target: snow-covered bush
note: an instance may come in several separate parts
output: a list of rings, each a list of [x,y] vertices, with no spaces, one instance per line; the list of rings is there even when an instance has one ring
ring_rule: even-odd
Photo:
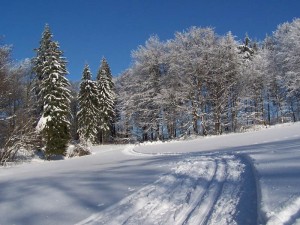
[[[81,144],[74,144],[76,145],[69,146],[68,153],[68,157],[70,158],[80,156],[90,155],[91,153],[89,147],[86,146]]]
[[[33,138],[29,136],[12,136],[6,143],[3,148],[0,149],[0,165],[7,165],[7,163],[18,162],[25,161],[33,157],[34,153],[34,147],[35,145],[34,140],[34,136]]]

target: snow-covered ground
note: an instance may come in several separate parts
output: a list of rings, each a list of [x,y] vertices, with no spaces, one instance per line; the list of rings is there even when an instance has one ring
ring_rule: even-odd
[[[81,224],[144,224],[242,224],[300,224],[300,123],[272,127],[253,132],[201,138],[190,140],[136,145],[95,146],[90,156],[50,162],[35,162],[12,167],[0,168],[0,224]]]

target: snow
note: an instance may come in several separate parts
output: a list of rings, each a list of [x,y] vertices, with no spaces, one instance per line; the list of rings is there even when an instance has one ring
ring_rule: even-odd
[[[300,191],[299,187],[300,169],[300,144],[299,139],[291,139],[284,141],[276,142],[271,145],[265,146],[261,148],[262,150],[258,153],[251,153],[250,156],[253,160],[254,166],[259,172],[260,179],[259,184],[261,188],[262,216],[265,216],[269,224],[290,224],[296,220],[296,218],[300,216]],[[287,136],[285,139],[289,139]],[[296,148],[299,151],[295,151]]]
[[[230,214],[238,203],[236,200],[237,191],[240,186],[238,181],[243,170],[243,166],[239,165],[239,161],[233,157],[225,157],[225,159],[217,157],[191,157],[175,164],[171,172],[162,176],[154,183],[146,186],[124,199],[116,205],[109,208],[98,214],[93,215],[78,224],[110,224],[122,224],[125,220],[127,224],[154,224],[159,221],[160,224],[200,224],[206,220],[208,214],[212,214],[212,224],[221,220],[232,221],[232,215]],[[211,211],[218,196],[218,207],[215,211]],[[220,212],[224,217],[219,218]],[[233,201],[229,200],[233,197]],[[222,185],[225,188],[221,189]]]
[[[42,116],[39,120],[36,127],[36,131],[39,133],[43,131],[48,121],[51,121],[52,118],[49,116],[45,116],[47,117]],[[45,108],[47,107],[46,105]]]
[[[237,134],[196,138],[191,140],[133,145],[105,145],[92,147],[92,155],[64,160],[47,162],[41,161],[9,167],[0,168],[0,224],[111,224],[231,224],[300,224],[300,123],[296,123],[266,128],[259,131]]]

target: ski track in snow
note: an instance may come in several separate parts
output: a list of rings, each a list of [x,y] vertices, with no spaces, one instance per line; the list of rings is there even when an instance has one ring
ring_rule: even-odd
[[[77,222],[78,225],[91,224],[136,225],[141,224],[188,225],[201,224],[210,225],[214,224],[223,225],[237,224],[242,225],[300,225],[300,194],[299,190],[300,158],[300,123],[283,127],[266,129],[259,132],[253,132],[195,139],[184,141],[173,141],[162,145],[155,143],[151,143],[136,145],[108,145],[92,147],[93,156],[72,159],[64,161],[46,162],[42,166],[35,164],[0,169],[1,191],[0,205],[1,209],[0,224],[73,224]]]
[[[237,212],[242,186],[243,174],[245,170],[245,166],[237,156],[231,155],[201,156],[188,157],[184,160],[174,163],[172,171],[168,174],[163,175],[155,182],[146,186],[125,198],[118,203],[97,214],[95,214],[80,222],[76,225],[109,224],[136,225],[141,224],[145,225],[156,224],[174,224],[178,225],[183,224],[189,225],[200,224],[238,224],[237,220]],[[129,149],[125,150],[132,153]]]
[[[154,156],[172,155],[176,156],[177,155],[181,155],[185,154],[186,156],[186,153],[175,152],[171,152],[155,153],[145,153],[137,151],[135,151],[134,146],[135,145],[128,145],[122,152],[127,155],[138,156],[144,157],[147,156],[151,157]]]
[[[267,225],[273,225],[292,224],[300,224],[299,218],[300,216],[300,197],[299,197],[295,199],[292,198],[290,201],[288,201],[284,207],[279,209],[274,212],[270,213],[268,223],[267,221]]]

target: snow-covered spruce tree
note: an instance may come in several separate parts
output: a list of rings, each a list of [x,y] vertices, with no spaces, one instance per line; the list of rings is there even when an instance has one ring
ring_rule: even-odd
[[[70,93],[71,97],[70,102],[70,113],[69,117],[70,125],[70,129],[71,139],[74,140],[79,140],[78,127],[78,114],[77,116],[79,109],[78,94],[80,90],[80,82],[82,81],[70,81]]]
[[[253,48],[250,46],[251,40],[248,35],[247,33],[246,36],[244,40],[243,44],[242,44],[237,47],[240,55],[241,55],[245,62],[248,62],[252,60],[254,53],[255,53]]]
[[[97,108],[99,104],[98,100],[98,94],[97,87],[95,82],[91,80],[91,73],[88,65],[86,65],[83,71],[82,79],[80,84],[80,88],[78,97],[79,103],[79,110],[77,115],[78,121],[78,132],[80,139],[84,144],[88,144],[90,142],[94,142],[96,138],[97,132],[97,115],[98,111]]]
[[[35,65],[36,78],[37,80],[36,85],[39,85],[40,90],[38,93],[38,98],[42,105],[42,114],[37,127],[45,142],[45,155],[47,159],[51,159],[54,155],[65,155],[68,142],[70,138],[70,131],[68,118],[70,111],[69,102],[70,104],[70,92],[68,88],[70,86],[69,82],[65,76],[68,73],[66,69],[66,61],[61,50],[59,48],[59,43],[52,41],[52,34],[48,25],[46,25],[40,44],[40,46],[37,51],[37,55],[34,61]]]
[[[102,58],[101,65],[97,74],[97,78],[96,80],[98,92],[98,99],[99,103],[98,108],[98,142],[104,143],[108,139],[109,135],[113,128],[113,124],[115,115],[115,96],[116,96],[114,88],[114,84],[112,80],[112,76],[110,68],[105,58]]]
[[[32,58],[33,64],[33,71],[35,74],[34,82],[33,87],[33,94],[35,99],[34,99],[36,106],[35,112],[34,112],[38,119],[42,115],[43,111],[43,100],[41,94],[41,83],[43,79],[43,75],[44,61],[45,63],[47,56],[48,58],[48,53],[52,39],[53,36],[51,32],[50,28],[48,24],[47,23],[42,34],[42,37],[40,42],[40,46],[36,49],[35,48],[36,53],[36,57]]]

